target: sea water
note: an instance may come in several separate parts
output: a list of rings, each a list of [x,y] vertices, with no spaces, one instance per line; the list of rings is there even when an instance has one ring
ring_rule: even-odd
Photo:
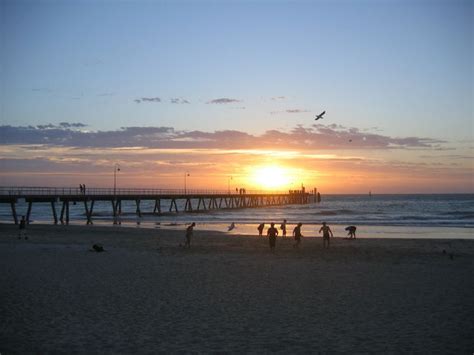
[[[453,237],[474,239],[474,194],[434,194],[425,195],[323,195],[321,203],[238,209],[227,209],[186,213],[177,213],[169,212],[169,201],[162,201],[162,215],[153,214],[154,201],[142,201],[140,207],[142,214],[141,218],[136,215],[136,206],[134,201],[122,201],[122,214],[119,221],[122,226],[137,226],[147,228],[175,228],[182,229],[184,225],[193,222],[197,223],[197,229],[219,230],[227,232],[228,226],[233,222],[237,227],[228,233],[255,235],[257,224],[266,223],[267,228],[272,221],[279,227],[285,218],[288,223],[288,235],[292,230],[294,225],[299,222],[303,223],[303,233],[307,236],[317,236],[320,225],[323,221],[327,222],[339,236],[345,236],[344,227],[355,224],[358,228],[358,236],[375,237],[391,237],[436,238]],[[94,206],[93,221],[96,225],[113,225],[112,207],[110,202],[97,201]],[[30,219],[32,223],[52,223],[53,215],[50,203],[33,203]],[[86,224],[84,203],[70,204],[70,224]],[[9,204],[1,204],[0,209],[0,223],[12,223],[12,216]],[[16,206],[18,216],[26,215],[27,205],[22,199]],[[184,206],[178,203],[178,210],[184,210]],[[194,210],[197,206],[197,201],[192,201]],[[60,204],[56,205],[58,216],[60,211]]]

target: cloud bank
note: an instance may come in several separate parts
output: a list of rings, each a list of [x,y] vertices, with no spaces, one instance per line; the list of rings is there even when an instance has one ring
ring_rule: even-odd
[[[301,150],[350,149],[412,149],[416,148],[431,149],[441,149],[445,141],[424,137],[395,137],[362,131],[358,128],[341,126],[333,124],[329,125],[317,124],[310,127],[298,126],[288,131],[276,130],[269,130],[259,135],[233,130],[216,131],[212,132],[177,130],[171,127],[123,127],[118,130],[106,131],[83,131],[76,129],[86,127],[84,123],[72,123],[62,122],[58,125],[51,124],[32,126],[0,126],[0,135],[2,144],[45,144],[58,146],[99,148],[116,147],[170,148],[177,149],[183,148],[224,149],[297,149]]]

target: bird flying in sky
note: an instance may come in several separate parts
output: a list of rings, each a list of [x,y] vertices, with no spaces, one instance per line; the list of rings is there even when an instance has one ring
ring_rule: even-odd
[[[325,111],[324,111],[318,115],[317,114],[315,120],[318,120],[323,118],[323,115],[327,112]]]

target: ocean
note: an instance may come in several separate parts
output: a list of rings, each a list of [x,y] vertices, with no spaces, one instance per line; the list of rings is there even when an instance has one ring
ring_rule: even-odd
[[[165,213],[161,215],[152,214],[154,201],[141,201],[142,218],[138,217],[135,212],[136,208],[134,201],[122,201],[121,226],[135,226],[145,228],[183,228],[187,223],[196,222],[197,228],[213,230],[227,231],[227,226],[234,222],[237,227],[229,233],[255,235],[257,224],[275,222],[278,227],[285,218],[288,223],[288,230],[290,234],[294,224],[302,222],[307,236],[317,236],[320,224],[324,221],[333,226],[340,236],[345,235],[343,227],[355,224],[358,228],[358,234],[370,237],[382,235],[386,237],[394,236],[398,237],[408,235],[412,237],[442,237],[449,234],[464,238],[474,239],[474,194],[390,195],[323,195],[321,203],[231,210],[223,210],[189,213]],[[113,225],[110,202],[95,202],[93,218],[94,224],[105,225]],[[51,205],[47,203],[34,203],[30,219],[32,223],[53,223]],[[84,204],[70,205],[70,224],[86,224]],[[0,223],[13,223],[9,204],[0,204]],[[16,207],[18,216],[26,214],[27,204],[21,199]],[[162,210],[167,211],[169,206],[162,204]],[[59,217],[60,204],[56,204],[57,212]],[[178,205],[178,209],[183,210],[185,206]],[[193,201],[193,206],[197,207],[197,201]]]

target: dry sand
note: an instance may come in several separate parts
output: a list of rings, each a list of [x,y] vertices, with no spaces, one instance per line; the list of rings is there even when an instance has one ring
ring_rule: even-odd
[[[351,240],[334,239],[330,249],[323,251],[321,238],[304,238],[300,250],[293,249],[291,239],[278,239],[276,254],[270,253],[266,238],[231,236],[214,232],[195,231],[192,248],[188,250],[178,247],[184,240],[184,232],[161,230],[83,226],[29,226],[29,240],[18,240],[16,227],[4,225],[0,227],[0,353],[72,353],[200,352],[365,353],[445,353],[472,354],[474,350],[474,240]],[[102,253],[89,252],[91,244],[102,243],[108,252]]]

